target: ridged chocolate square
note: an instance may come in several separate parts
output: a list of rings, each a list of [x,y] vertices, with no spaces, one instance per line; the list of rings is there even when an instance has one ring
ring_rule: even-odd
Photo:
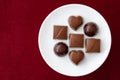
[[[79,47],[83,48],[84,46],[84,35],[82,34],[70,34],[69,38],[70,38],[69,42],[69,46],[72,47]]]

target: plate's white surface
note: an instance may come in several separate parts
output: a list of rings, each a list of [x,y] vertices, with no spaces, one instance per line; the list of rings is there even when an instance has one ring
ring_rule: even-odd
[[[109,53],[111,46],[111,35],[109,27],[107,23],[103,17],[95,10],[87,6],[79,4],[69,4],[60,7],[51,12],[46,18],[42,24],[41,27],[38,38],[39,47],[41,54],[45,61],[51,68],[59,73],[70,76],[82,76],[90,73],[94,71],[100,67],[103,64],[107,57]],[[101,40],[101,52],[99,53],[93,53],[91,54],[85,53],[85,48],[69,48],[69,51],[73,49],[76,50],[83,50],[85,54],[85,57],[81,63],[77,66],[73,64],[69,58],[69,57],[68,53],[66,56],[62,57],[58,57],[58,56],[54,54],[53,48],[56,43],[59,42],[64,42],[69,45],[69,39],[65,40],[54,40],[53,37],[53,25],[68,25],[68,34],[71,33],[77,33],[84,34],[83,29],[84,24],[88,22],[92,22],[91,21],[96,23],[98,25],[99,31],[93,38],[100,38]],[[72,15],[79,15],[83,17],[84,21],[84,23],[77,31],[72,30],[68,24],[68,17]],[[90,38],[86,36],[85,34],[85,38]]]

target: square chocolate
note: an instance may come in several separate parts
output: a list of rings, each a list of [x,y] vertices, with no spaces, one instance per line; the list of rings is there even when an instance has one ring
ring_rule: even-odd
[[[67,38],[67,26],[55,25],[54,26],[53,39],[55,39],[66,40]]]
[[[85,43],[86,41],[85,45],[86,43],[86,51],[87,53],[96,52],[100,52],[100,39],[90,38],[91,39],[86,39]]]
[[[70,47],[79,47],[83,48],[84,44],[84,35],[82,34],[70,34],[69,39],[70,37],[69,43]]]

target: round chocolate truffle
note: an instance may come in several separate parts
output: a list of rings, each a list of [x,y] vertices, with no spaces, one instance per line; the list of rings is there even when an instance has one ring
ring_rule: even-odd
[[[96,24],[92,22],[88,22],[90,23],[85,24],[84,29],[85,34],[90,37],[94,36],[97,32],[98,30],[98,28]]]
[[[54,48],[54,52],[59,56],[63,56],[68,53],[68,47],[65,43],[61,42],[60,42],[56,44]]]

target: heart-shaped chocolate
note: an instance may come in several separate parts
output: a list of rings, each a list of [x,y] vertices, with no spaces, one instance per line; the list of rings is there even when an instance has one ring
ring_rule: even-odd
[[[68,20],[68,22],[70,26],[73,30],[76,30],[82,25],[83,21],[82,17],[80,16],[70,16]]]
[[[71,51],[70,51],[69,55],[71,60],[74,64],[78,65],[78,64],[84,57],[84,53],[80,50],[77,51],[73,50]]]

